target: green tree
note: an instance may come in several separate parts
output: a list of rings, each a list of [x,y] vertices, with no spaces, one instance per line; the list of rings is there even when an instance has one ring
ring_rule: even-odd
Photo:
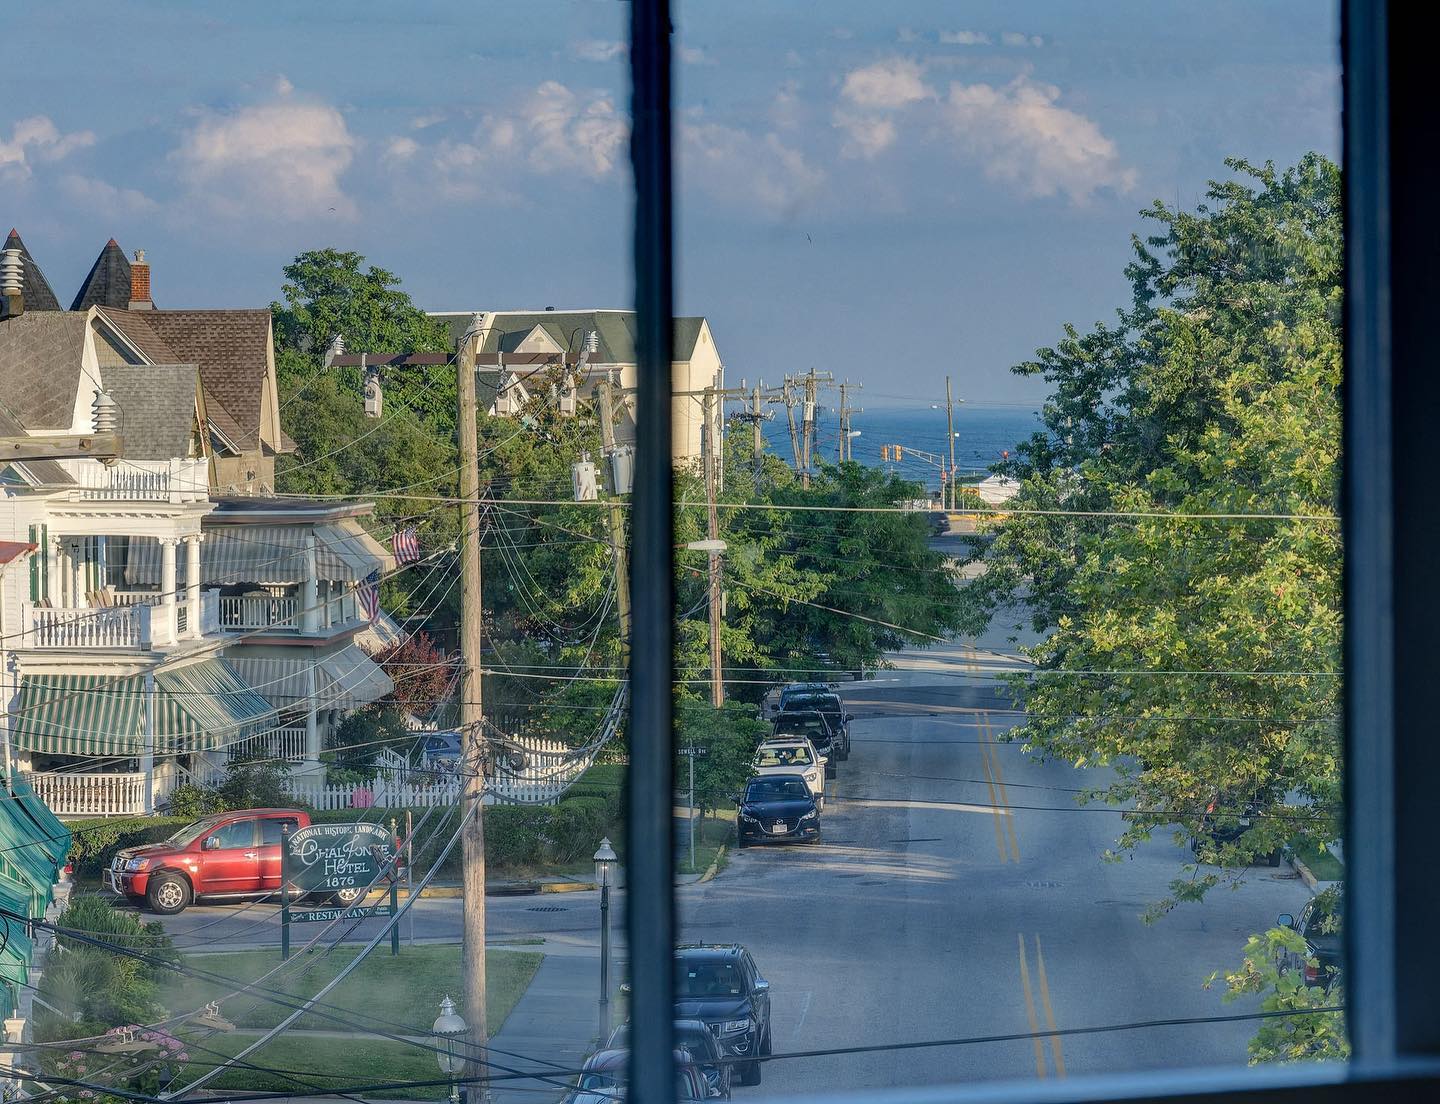
[[[1130,804],[1122,850],[1169,824],[1198,842],[1200,859],[1237,867],[1299,835],[1321,844],[1339,834],[1340,756],[1338,720],[1341,548],[1336,512],[1340,372],[1341,240],[1339,170],[1313,154],[1288,171],[1232,160],[1235,179],[1211,183],[1206,204],[1188,213],[1157,203],[1146,212],[1158,231],[1134,242],[1131,306],[1083,336],[1070,326],[1063,341],[1015,370],[1051,382],[1044,431],[1025,444],[1007,470],[1025,482],[1011,514],[976,553],[986,572],[965,594],[967,628],[975,631],[1020,598],[1044,640],[1032,653],[1040,670],[1016,683],[1028,716],[1015,735],[1040,754],[1115,773],[1086,797]],[[1196,865],[1181,873],[1162,907],[1203,894],[1221,875]],[[1232,843],[1217,843],[1210,828],[1238,827],[1243,816],[1252,825]],[[1065,517],[1026,513],[1059,508]]]
[[[756,746],[769,732],[769,726],[758,718],[754,705],[729,700],[717,711],[708,701],[693,694],[677,693],[675,709],[676,737],[677,746],[704,747],[707,753],[706,758],[697,758],[694,762],[696,803],[703,813],[712,813],[741,789],[751,773],[751,763]],[[684,790],[688,785],[688,765],[682,758],[677,767],[677,785]]]

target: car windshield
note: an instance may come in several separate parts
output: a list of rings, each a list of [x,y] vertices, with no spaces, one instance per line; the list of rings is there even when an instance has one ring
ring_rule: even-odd
[[[196,839],[212,830],[221,818],[217,817],[209,817],[196,822],[179,830],[167,839],[167,843],[179,847],[187,846]]]
[[[812,761],[808,748],[802,745],[782,747],[763,747],[758,751],[754,761],[755,767],[768,767],[802,765],[809,765]]]
[[[779,734],[790,734],[812,738],[829,739],[829,729],[825,719],[817,713],[799,714],[801,715],[783,714],[775,720],[775,731]]]
[[[733,963],[723,961],[715,962],[688,962],[677,959],[677,995],[682,998],[700,999],[713,998],[732,998],[742,996],[744,992],[742,975]]]
[[[621,1088],[622,1084],[613,1073],[606,1071],[604,1072],[588,1072],[581,1075],[578,1087],[582,1090],[603,1090]]]
[[[766,779],[753,782],[748,786],[745,797],[747,802],[758,802],[804,798],[809,796],[809,791],[802,779]]]

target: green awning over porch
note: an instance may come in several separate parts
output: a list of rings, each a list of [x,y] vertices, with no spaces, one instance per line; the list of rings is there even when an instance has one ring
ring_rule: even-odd
[[[22,675],[18,704],[13,721],[12,741],[17,747],[40,754],[134,758],[142,753],[144,744],[145,676],[66,675]],[[155,673],[154,718],[154,753],[172,754],[209,750],[260,731],[274,722],[275,710],[267,699],[247,684],[224,659],[208,659],[182,667],[162,668]]]

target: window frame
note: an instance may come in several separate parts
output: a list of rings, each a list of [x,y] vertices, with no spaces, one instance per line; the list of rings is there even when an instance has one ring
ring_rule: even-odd
[[[1342,500],[1345,538],[1346,912],[1347,994],[1354,1059],[1349,1063],[1222,1069],[816,1095],[807,1099],[920,1104],[1089,1100],[1325,1103],[1369,1099],[1381,1084],[1391,1104],[1440,1098],[1440,943],[1426,929],[1426,918],[1440,910],[1440,880],[1426,874],[1432,795],[1440,786],[1440,742],[1430,734],[1431,687],[1440,682],[1440,653],[1433,648],[1434,627],[1440,623],[1440,580],[1431,563],[1440,540],[1439,436],[1425,420],[1440,409],[1440,373],[1427,368],[1434,302],[1440,301],[1440,214],[1430,193],[1440,165],[1440,128],[1429,105],[1432,62],[1420,24],[1427,9],[1372,0],[1341,0],[1345,209],[1345,348]],[[632,154],[635,189],[634,251],[637,328],[637,434],[632,506],[632,633],[646,645],[632,652],[626,911],[632,992],[631,1100],[646,1104],[672,1100],[674,944],[672,792],[673,564],[670,451],[670,378],[674,264],[671,152],[671,21],[669,0],[631,0]]]

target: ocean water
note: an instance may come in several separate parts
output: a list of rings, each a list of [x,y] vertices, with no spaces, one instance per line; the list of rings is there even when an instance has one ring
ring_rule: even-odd
[[[1035,411],[1035,407],[955,407],[955,463],[961,479],[983,477],[1015,445],[1043,427]],[[922,450],[944,458],[948,465],[946,412],[918,404],[904,407],[877,407],[852,415],[851,428],[861,433],[851,441],[854,461],[882,466],[881,446],[899,444],[906,450]],[[898,463],[883,463],[904,476],[939,490],[939,470],[911,451]],[[833,460],[837,457],[839,433],[838,416],[832,408],[818,414],[817,441],[818,456]],[[788,426],[781,411],[764,428],[771,450],[788,461],[792,455]]]

